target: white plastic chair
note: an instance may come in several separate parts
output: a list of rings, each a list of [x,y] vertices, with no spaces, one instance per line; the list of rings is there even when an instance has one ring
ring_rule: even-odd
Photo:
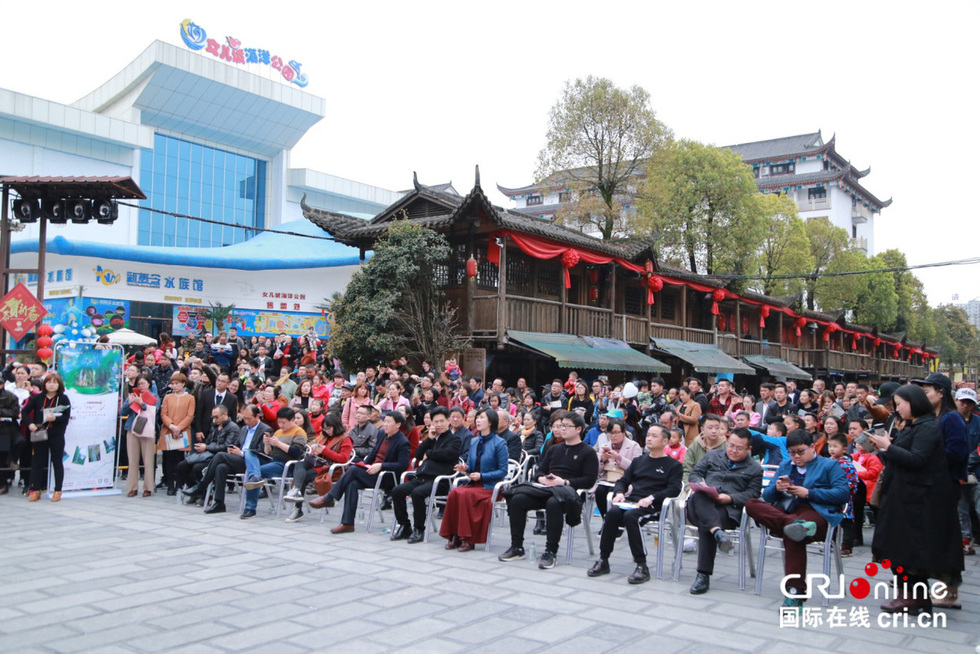
[[[822,559],[822,571],[825,576],[830,577],[832,557],[836,565],[838,579],[843,573],[843,563],[841,553],[841,546],[843,534],[843,529],[839,526],[834,528],[828,524],[827,532],[823,544]],[[766,526],[760,526],[760,543],[758,557],[758,572],[755,583],[755,595],[761,595],[764,565],[767,550],[773,551],[784,552],[781,538],[774,537]],[[829,606],[831,600],[825,593],[822,598],[822,606]],[[809,553],[820,553],[809,548],[810,545],[816,545],[816,543],[809,543],[808,547]],[[838,592],[843,592],[844,588],[839,588]]]
[[[757,581],[761,578],[761,573],[757,573],[751,552],[751,521],[743,506],[739,527],[735,529],[724,530],[737,548],[738,566],[738,580],[739,590],[745,590],[747,582],[745,574],[747,565],[751,576],[756,577]],[[680,571],[682,566],[684,538],[690,538],[696,542],[699,537],[697,528],[686,523],[686,499],[677,502],[679,513],[679,524],[677,546],[675,552],[675,562],[673,577],[675,581],[679,580]]]

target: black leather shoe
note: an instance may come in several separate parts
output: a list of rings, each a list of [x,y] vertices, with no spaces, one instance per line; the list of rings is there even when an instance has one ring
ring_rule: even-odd
[[[395,528],[390,537],[390,541],[395,541],[409,539],[411,531],[409,526],[398,524]]]
[[[176,488],[172,487],[168,487],[167,492],[167,496],[176,496],[177,492]]]
[[[533,531],[533,535],[546,535],[546,524],[544,519],[537,519]]]
[[[698,573],[695,580],[690,589],[690,594],[697,595],[704,594],[709,590],[710,584],[710,576],[702,573]]]
[[[587,572],[588,577],[596,577],[611,573],[607,559],[598,559],[595,563]]]
[[[720,529],[714,532],[714,537],[716,541],[718,550],[726,554],[732,551],[733,547],[733,543],[727,533]]]
[[[407,540],[408,544],[416,544],[422,542],[424,539],[425,532],[423,530],[415,529],[411,533]]]
[[[629,584],[639,584],[644,583],[650,580],[650,575],[649,570],[646,564],[638,564],[627,580]]]
[[[226,512],[226,507],[224,503],[216,502],[204,510],[204,514],[209,514],[222,513]]]

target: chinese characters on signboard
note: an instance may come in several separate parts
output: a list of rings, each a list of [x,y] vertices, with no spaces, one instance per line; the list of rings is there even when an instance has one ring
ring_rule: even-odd
[[[307,75],[300,72],[301,64],[294,60],[284,61],[280,56],[272,54],[269,50],[248,47],[242,48],[239,40],[229,36],[225,37],[226,43],[222,44],[212,38],[208,38],[205,30],[186,18],[181,24],[181,36],[184,42],[190,49],[198,51],[203,49],[208,53],[217,58],[237,65],[254,64],[266,65],[279,72],[283,79],[300,87],[306,87],[308,83]]]
[[[0,323],[7,332],[17,341],[21,340],[42,319],[46,312],[45,307],[34,296],[23,283],[18,283],[12,290],[0,299]]]

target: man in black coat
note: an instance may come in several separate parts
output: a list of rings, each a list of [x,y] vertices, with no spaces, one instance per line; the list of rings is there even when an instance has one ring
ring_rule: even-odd
[[[212,411],[216,405],[221,404],[225,406],[230,416],[238,416],[238,398],[228,390],[229,376],[226,372],[216,375],[213,388],[203,387],[197,395],[195,410],[194,431],[197,442],[203,442],[205,435],[209,430],[211,419]]]
[[[397,524],[390,538],[393,541],[407,539],[409,544],[420,543],[424,538],[427,509],[427,501],[432,491],[437,476],[453,475],[454,467],[459,461],[461,446],[460,439],[449,430],[449,413],[446,408],[438,406],[429,411],[431,425],[428,438],[421,443],[416,450],[415,457],[417,464],[415,476],[394,487],[391,493],[391,497]],[[409,521],[407,509],[407,499],[408,495],[412,497],[414,529]]]
[[[208,485],[214,482],[214,503],[205,509],[205,513],[224,513],[226,509],[224,500],[227,477],[237,474],[244,474],[246,469],[243,450],[261,451],[264,435],[272,434],[272,430],[262,422],[260,409],[252,404],[243,408],[242,415],[245,424],[240,429],[237,437],[234,442],[229,442],[225,451],[216,453],[211,459],[202,479],[187,497],[187,502],[195,502],[204,496]]]
[[[20,401],[16,395],[0,386],[0,467],[10,467],[11,469],[0,473],[0,495],[8,493],[14,476],[13,466],[17,465],[20,459],[21,450],[26,441],[21,435],[19,429]]]

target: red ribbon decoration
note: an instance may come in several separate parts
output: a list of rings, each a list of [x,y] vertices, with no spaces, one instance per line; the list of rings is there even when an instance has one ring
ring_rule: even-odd
[[[569,248],[562,253],[560,260],[564,270],[565,282],[565,288],[567,289],[571,287],[569,269],[578,264],[580,260],[580,256],[577,250]]]
[[[794,323],[796,331],[796,336],[801,338],[802,334],[801,330],[806,324],[806,318],[802,317],[798,317]]]
[[[769,317],[770,313],[770,307],[767,305],[762,305],[760,311],[760,319],[759,324],[760,328],[765,329],[766,325],[765,321]]]
[[[646,284],[648,288],[647,301],[649,305],[654,305],[654,294],[662,290],[663,286],[663,282],[662,278],[655,274],[649,273],[646,280]]]
[[[712,292],[713,302],[711,312],[714,315],[719,315],[720,311],[719,308],[718,303],[724,300],[726,296],[725,291],[717,289]]]
[[[829,342],[830,335],[838,330],[838,326],[834,323],[830,323],[826,325],[824,330],[823,339],[824,342]]]

